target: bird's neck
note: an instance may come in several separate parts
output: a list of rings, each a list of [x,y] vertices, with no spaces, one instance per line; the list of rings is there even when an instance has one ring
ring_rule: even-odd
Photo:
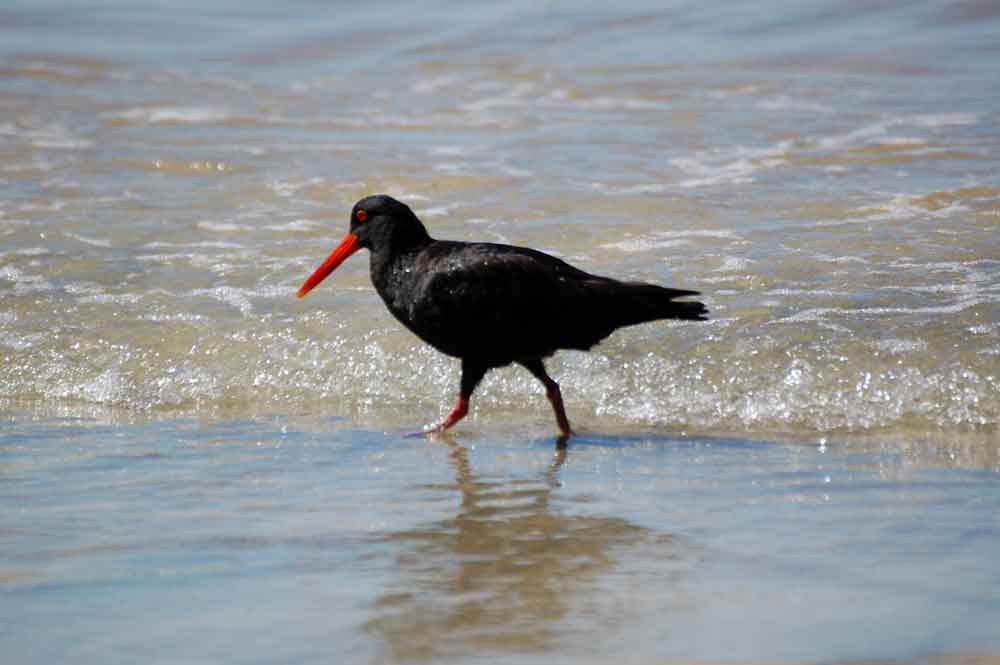
[[[387,302],[396,294],[405,289],[410,281],[418,275],[415,266],[419,253],[433,241],[428,236],[425,241],[409,243],[404,247],[389,252],[384,246],[377,251],[372,251],[370,261],[370,273],[372,281],[377,290]]]

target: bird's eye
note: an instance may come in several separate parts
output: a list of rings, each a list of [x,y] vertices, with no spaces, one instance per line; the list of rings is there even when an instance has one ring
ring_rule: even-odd
[[[363,222],[367,221],[368,217],[368,213],[362,209],[358,209],[355,214],[355,217],[358,222]]]

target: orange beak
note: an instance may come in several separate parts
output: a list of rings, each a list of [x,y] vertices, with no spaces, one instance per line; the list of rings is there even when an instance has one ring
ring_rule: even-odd
[[[359,249],[357,236],[349,232],[328,257],[303,284],[296,296],[300,299],[321,282],[345,260]]]

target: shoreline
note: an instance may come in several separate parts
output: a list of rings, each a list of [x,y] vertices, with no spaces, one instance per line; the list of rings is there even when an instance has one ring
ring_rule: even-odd
[[[501,433],[468,428],[451,437],[414,440],[333,420],[339,429],[303,429],[294,419],[207,421],[181,420],[112,425],[14,420],[0,432],[5,468],[0,500],[18,507],[0,516],[0,620],[10,627],[0,642],[20,664],[51,662],[71,653],[91,654],[74,662],[124,663],[149,648],[172,660],[196,660],[224,648],[228,662],[260,662],[291,653],[297,662],[321,662],[336,644],[352,660],[510,662],[605,662],[615,654],[631,654],[635,662],[994,663],[1000,650],[994,631],[1000,607],[987,591],[1000,574],[994,563],[1000,535],[988,527],[1000,506],[997,471],[911,461],[900,451],[689,436],[583,434],[565,447],[523,425]],[[136,606],[147,608],[143,622],[121,631]],[[191,623],[192,593],[208,614]],[[604,636],[589,652],[578,647],[596,630]],[[248,648],[262,632],[271,636],[267,646]]]

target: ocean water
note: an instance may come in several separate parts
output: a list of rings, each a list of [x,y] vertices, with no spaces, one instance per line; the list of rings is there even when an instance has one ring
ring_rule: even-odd
[[[4,436],[1,637],[7,662],[146,662],[185,663],[364,662],[765,662],[940,661],[997,662],[1000,573],[996,560],[1000,493],[995,470],[925,465],[896,450],[637,433],[578,436],[565,449],[529,430],[469,433],[456,440],[415,440],[361,429],[337,420],[298,421],[273,417],[238,421],[173,420],[132,426],[69,421],[6,422]]]
[[[1000,650],[1000,434],[1000,8],[989,2],[629,3],[375,4],[170,3],[151,8],[108,2],[7,2],[0,9],[0,495],[0,652],[13,662],[536,662],[829,662],[873,659],[994,662]],[[409,203],[436,237],[529,244],[598,273],[702,291],[711,322],[649,324],[620,331],[590,353],[562,352],[549,362],[579,434],[561,448],[541,386],[521,369],[495,370],[476,393],[469,418],[444,440],[407,439],[400,434],[441,418],[458,386],[458,363],[426,347],[390,318],[368,281],[366,255],[356,255],[303,301],[294,291],[343,235],[354,200],[381,191]]]

